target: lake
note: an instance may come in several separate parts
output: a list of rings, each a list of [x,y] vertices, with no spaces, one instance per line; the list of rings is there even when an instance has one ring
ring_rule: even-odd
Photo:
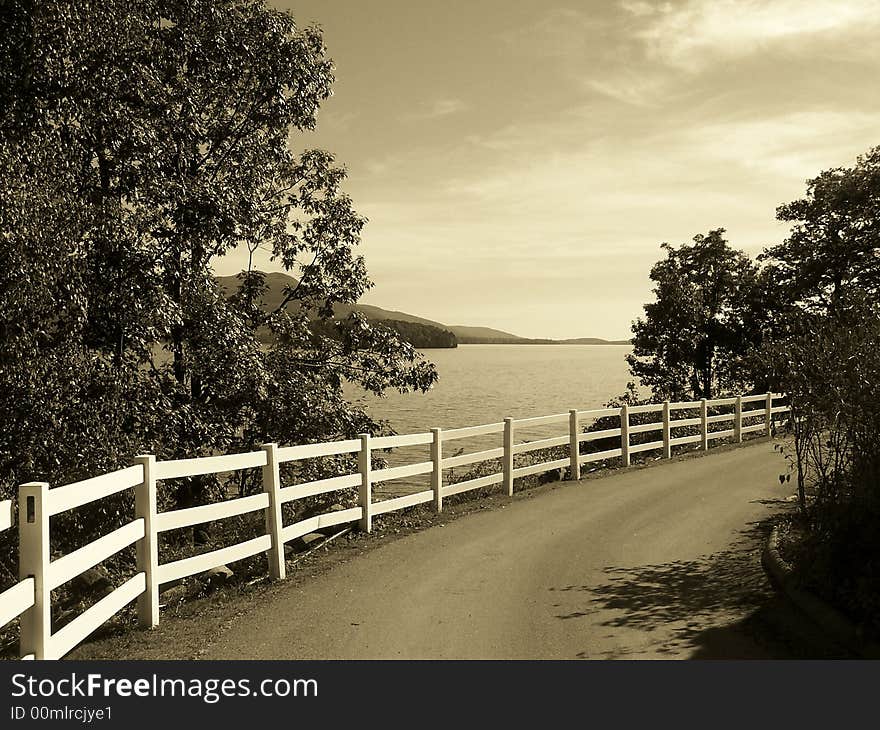
[[[425,357],[436,365],[440,380],[429,393],[391,393],[383,398],[351,391],[349,395],[363,403],[372,417],[389,420],[397,433],[423,432],[433,427],[454,428],[501,421],[506,417],[520,418],[566,412],[571,408],[586,409],[601,408],[610,398],[623,394],[630,376],[624,356],[632,351],[631,345],[462,345],[454,349],[433,349],[424,351]]]
[[[461,345],[455,349],[430,349],[423,354],[438,367],[439,381],[429,393],[393,393],[381,398],[350,388],[346,395],[362,404],[373,418],[389,421],[396,432],[401,434],[425,432],[433,427],[454,428],[500,422],[506,417],[522,418],[568,412],[572,408],[583,410],[601,408],[610,399],[623,393],[630,378],[625,356],[632,350],[631,345]],[[409,447],[384,453],[390,466],[430,459],[427,447]],[[457,441],[453,450],[475,451],[501,446],[500,433]],[[567,433],[567,423],[517,430],[517,440],[530,440]],[[425,480],[407,479],[383,484],[377,491],[393,494],[411,491]]]

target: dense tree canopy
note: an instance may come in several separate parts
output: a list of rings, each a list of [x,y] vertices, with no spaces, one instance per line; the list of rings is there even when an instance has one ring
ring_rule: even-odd
[[[790,236],[782,243],[768,248],[761,257],[766,263],[783,298],[807,311],[822,313],[834,312],[848,306],[848,301],[863,291],[876,296],[880,291],[880,146],[858,158],[854,167],[828,169],[807,182],[806,197],[778,207],[777,219],[794,224]]]
[[[738,385],[742,376],[738,364],[760,333],[759,303],[755,295],[760,282],[757,267],[745,254],[730,247],[723,235],[725,229],[716,229],[705,235],[697,235],[692,243],[677,248],[665,243],[661,246],[667,255],[651,269],[655,300],[644,306],[645,316],[633,322],[633,354],[628,357],[631,372],[653,391],[655,396],[678,400],[693,398],[710,398],[722,390]]]
[[[267,8],[261,0],[49,0],[37,3],[15,0],[3,3],[0,30],[0,362],[0,486],[7,495],[15,484],[37,477],[55,483],[91,475],[126,462],[141,450],[169,457],[249,449],[265,441],[290,442],[337,437],[378,428],[367,415],[344,400],[342,384],[351,380],[372,391],[426,389],[437,379],[434,369],[389,329],[375,328],[355,314],[342,324],[342,337],[317,336],[309,322],[331,316],[333,302],[355,302],[370,286],[363,261],[355,251],[364,222],[341,189],[345,174],[329,152],[303,149],[303,134],[315,126],[319,106],[330,94],[334,75],[318,28],[299,28],[289,14]],[[263,284],[260,272],[248,272],[237,296],[227,301],[213,280],[212,261],[238,247],[265,248],[300,281],[279,308],[267,313],[258,306]],[[258,341],[255,330],[268,327],[280,334],[267,348]]]

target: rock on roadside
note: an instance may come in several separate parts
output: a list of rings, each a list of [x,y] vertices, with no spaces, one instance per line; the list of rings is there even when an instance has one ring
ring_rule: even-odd
[[[227,565],[221,565],[206,571],[202,578],[211,588],[216,588],[227,584],[234,577],[234,573]]]

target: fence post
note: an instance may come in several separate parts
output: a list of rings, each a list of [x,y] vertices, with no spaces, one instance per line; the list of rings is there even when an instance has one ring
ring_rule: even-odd
[[[663,404],[663,409],[662,413],[663,417],[663,457],[668,459],[672,457],[671,448],[671,432],[670,409],[670,404],[669,400],[665,400]]]
[[[700,425],[701,447],[702,450],[706,450],[709,448],[708,443],[708,406],[706,398],[702,398],[700,402]]]
[[[138,455],[134,460],[143,467],[143,481],[135,487],[135,517],[144,520],[144,535],[136,544],[136,569],[145,574],[145,591],[137,599],[137,610],[139,626],[146,628],[153,628],[159,624],[159,597],[160,587],[158,581],[158,540],[155,522],[157,511],[157,494],[155,474],[155,455]]]
[[[360,434],[361,446],[359,454],[359,469],[361,476],[361,483],[359,493],[359,499],[362,510],[362,516],[359,525],[361,530],[367,533],[372,532],[372,496],[371,457],[370,434]]]
[[[512,496],[514,492],[513,483],[514,453],[513,455],[514,437],[514,424],[512,418],[504,418],[503,446],[503,486],[508,496]]]
[[[734,438],[737,443],[742,443],[742,396],[738,395],[735,402],[734,421]]]
[[[629,417],[627,404],[624,404],[620,410],[621,451],[622,461],[623,466],[629,467],[631,463],[629,448],[630,447],[629,438]]]
[[[442,512],[442,506],[443,500],[442,491],[443,481],[442,458],[442,449],[441,428],[432,428],[431,431],[433,438],[431,446],[431,457],[433,464],[433,469],[431,478],[431,482],[433,493],[433,500],[435,511],[438,513]]]
[[[49,486],[46,482],[32,482],[19,486],[19,579],[32,577],[34,581],[34,605],[20,616],[20,652],[22,657],[32,654],[38,660],[46,658],[51,634],[51,594],[45,579],[45,572],[50,560],[49,514],[47,501]]]
[[[277,451],[278,447],[276,443],[262,444],[262,449],[266,452],[267,463],[262,469],[262,481],[263,491],[268,494],[269,503],[265,511],[265,525],[266,533],[271,537],[271,547],[267,555],[270,579],[281,580],[286,577],[286,569],[284,547],[282,536],[283,521],[281,507],[280,490],[281,486],[280,475],[280,468]]]
[[[579,422],[578,411],[575,409],[570,409],[569,414],[570,444],[570,463],[569,480],[576,481],[580,479],[579,450]]]
[[[766,414],[765,418],[766,422],[766,427],[765,431],[768,438],[772,438],[772,408],[773,394],[768,392],[766,396]]]

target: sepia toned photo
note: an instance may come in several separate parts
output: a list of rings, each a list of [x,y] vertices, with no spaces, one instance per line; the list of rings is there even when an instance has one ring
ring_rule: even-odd
[[[8,660],[276,660],[819,660],[880,658],[880,13],[877,0],[0,0],[0,656]],[[16,699],[11,719],[111,720],[123,707],[48,709]],[[318,680],[269,675],[264,697],[309,696]],[[11,697],[49,696],[20,678]],[[153,675],[142,696],[162,696],[162,675]]]

